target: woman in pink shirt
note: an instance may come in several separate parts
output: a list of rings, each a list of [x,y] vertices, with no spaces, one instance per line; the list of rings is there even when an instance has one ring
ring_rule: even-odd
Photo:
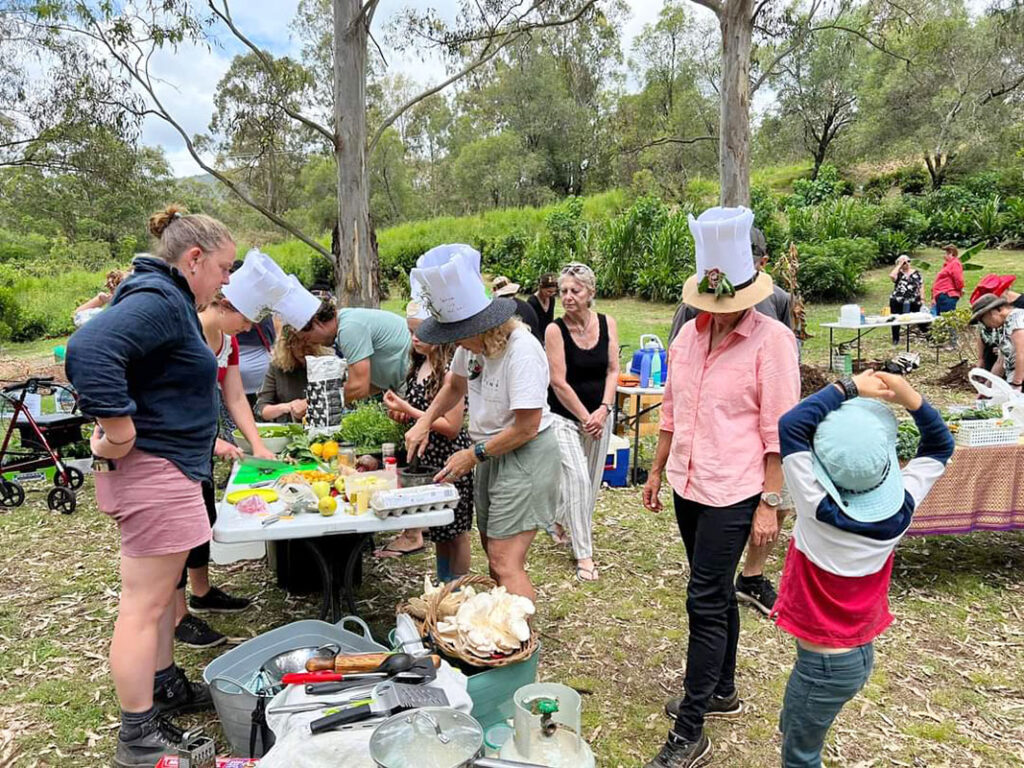
[[[799,369],[794,335],[785,325],[755,311],[753,306],[773,293],[772,279],[754,268],[749,237],[754,214],[745,208],[714,208],[689,221],[696,245],[697,274],[684,285],[683,301],[703,313],[683,327],[670,348],[668,382],[663,403],[657,451],[643,497],[645,508],[660,511],[661,472],[665,471],[672,490],[676,517],[690,567],[687,597],[689,636],[683,696],[667,703],[666,714],[676,722],[663,748],[646,768],[693,768],[707,764],[712,746],[703,731],[704,717],[736,718],[744,711],[734,681],[740,623],[733,578],[748,537],[758,546],[774,541],[778,533],[777,511],[783,484],[777,420],[799,401]]]
[[[952,245],[946,245],[944,249],[944,264],[941,270],[937,274],[932,287],[932,304],[938,314],[942,314],[955,310],[964,288],[963,266],[959,258],[958,249]]]

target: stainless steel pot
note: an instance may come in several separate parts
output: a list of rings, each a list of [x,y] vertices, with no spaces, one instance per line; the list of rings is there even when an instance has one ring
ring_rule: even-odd
[[[370,740],[370,756],[379,768],[500,768],[545,768],[539,765],[483,757],[483,729],[472,717],[452,708],[428,707],[394,715],[376,728]]]

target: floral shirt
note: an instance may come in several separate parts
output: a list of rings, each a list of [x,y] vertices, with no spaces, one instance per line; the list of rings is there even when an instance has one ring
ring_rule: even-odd
[[[891,298],[898,301],[907,301],[920,303],[922,299],[923,287],[923,279],[921,273],[917,270],[913,270],[909,274],[901,271],[897,274],[893,290],[891,294]]]
[[[998,329],[1000,335],[997,341],[997,347],[1004,360],[1004,374],[1007,381],[1013,383],[1016,364],[1016,351],[1014,345],[1013,336],[1015,332],[1024,330],[1024,309],[1014,309],[1008,316],[1002,328]]]

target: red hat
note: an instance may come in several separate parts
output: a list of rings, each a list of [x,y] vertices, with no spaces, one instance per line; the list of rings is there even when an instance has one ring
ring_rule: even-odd
[[[970,301],[972,304],[981,296],[988,294],[993,294],[997,296],[1002,296],[1007,289],[1014,283],[1016,276],[1012,275],[1002,275],[988,274],[978,284],[971,296]]]

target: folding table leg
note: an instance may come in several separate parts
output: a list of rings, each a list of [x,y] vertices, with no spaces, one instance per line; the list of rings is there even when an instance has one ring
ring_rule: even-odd
[[[342,585],[342,592],[349,615],[356,615],[355,593],[354,582],[356,568],[360,564],[363,552],[372,541],[372,534],[359,534],[357,542],[350,550],[345,564]]]
[[[309,551],[321,575],[322,587],[321,600],[320,619],[333,623],[341,619],[333,570],[325,555],[318,545],[318,540],[308,538],[300,539]]]

